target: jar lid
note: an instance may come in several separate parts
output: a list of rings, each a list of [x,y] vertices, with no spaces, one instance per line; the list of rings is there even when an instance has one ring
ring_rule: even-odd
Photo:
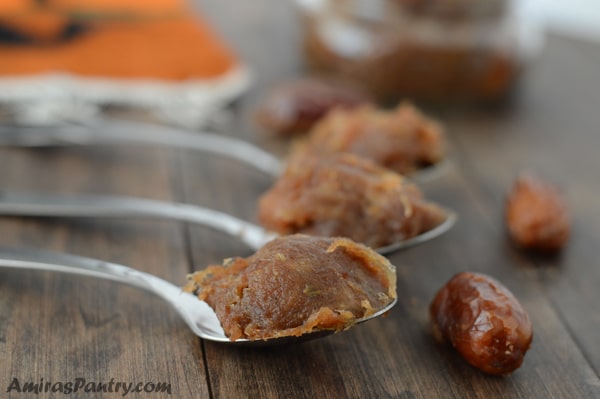
[[[501,16],[506,10],[511,0],[383,0],[395,3],[401,7],[406,11],[415,15],[432,17],[444,19],[472,19],[496,17]]]
[[[388,18],[394,14],[400,14],[406,16],[432,18],[443,20],[472,20],[499,17],[504,14],[513,0],[296,0],[296,2],[303,10],[315,13],[319,13],[329,9],[338,13],[365,20],[378,21]]]

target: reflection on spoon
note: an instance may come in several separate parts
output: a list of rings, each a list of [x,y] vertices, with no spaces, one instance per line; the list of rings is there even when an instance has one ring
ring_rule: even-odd
[[[0,191],[0,215],[32,216],[39,217],[142,218],[152,218],[167,219],[200,224],[228,234],[239,239],[252,249],[257,250],[277,236],[261,227],[228,214],[214,210],[192,205],[179,203],[172,203],[140,198],[76,194],[62,194]],[[446,218],[441,224],[431,230],[412,238],[393,243],[377,249],[379,253],[386,254],[425,242],[438,236],[449,230],[456,221],[456,214],[446,209]]]
[[[336,332],[330,329],[316,329],[298,336],[268,337],[258,340],[240,339],[233,341],[226,335],[214,310],[206,302],[199,300],[196,296],[184,291],[179,287],[156,276],[121,265],[83,257],[58,253],[27,249],[0,248],[0,267],[54,271],[96,277],[115,281],[136,287],[151,292],[164,300],[176,310],[195,334],[204,339],[217,342],[228,343],[250,346],[262,346],[292,343],[317,338]],[[394,299],[373,313],[355,319],[352,325],[364,322],[379,316],[385,313],[394,306],[396,300],[394,295]]]
[[[144,145],[159,145],[184,149],[202,151],[234,159],[249,165],[275,178],[279,177],[285,168],[286,163],[270,153],[246,141],[213,133],[191,132],[169,126],[104,118],[100,118],[59,125],[45,126],[0,126],[0,145],[32,147],[109,145],[129,144]],[[438,178],[448,166],[448,160],[443,160],[435,164],[421,169],[410,176],[416,183],[424,183]]]

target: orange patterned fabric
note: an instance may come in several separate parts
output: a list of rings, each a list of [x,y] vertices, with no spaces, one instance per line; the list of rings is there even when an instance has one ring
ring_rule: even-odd
[[[181,11],[186,9],[186,2],[183,0],[47,0],[46,4],[52,8],[72,12],[85,12],[115,14],[133,14],[137,15],[163,13],[171,13],[175,11]]]
[[[183,0],[2,0],[0,3],[0,15],[20,14],[29,12],[36,9],[43,9],[52,10],[56,12],[79,13],[87,13],[111,15],[120,14],[140,15],[162,13],[171,13],[175,11],[181,11],[186,9],[186,2]]]
[[[0,14],[0,25],[14,32],[19,33],[39,42],[47,42],[55,39],[61,36],[65,28],[69,24],[69,20],[67,16],[58,13],[42,10],[34,9],[34,10],[7,15]]]
[[[226,45],[201,17],[191,12],[182,0],[49,0],[43,1],[1,0],[0,12],[0,76],[17,76],[46,73],[67,73],[89,77],[114,78],[145,78],[176,81],[191,79],[211,79],[230,71],[238,65],[238,60]]]

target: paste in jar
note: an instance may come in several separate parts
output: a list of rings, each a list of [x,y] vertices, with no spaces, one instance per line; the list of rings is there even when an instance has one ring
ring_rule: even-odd
[[[524,64],[525,43],[535,43],[533,29],[524,30],[522,22],[513,13],[510,1],[460,1],[327,0],[310,1],[299,0],[303,10],[304,32],[303,45],[307,63],[314,74],[334,77],[358,84],[381,101],[396,101],[403,98],[433,102],[494,102],[508,98]],[[529,39],[522,38],[524,32],[528,32]],[[455,7],[456,3],[464,3],[461,8]]]

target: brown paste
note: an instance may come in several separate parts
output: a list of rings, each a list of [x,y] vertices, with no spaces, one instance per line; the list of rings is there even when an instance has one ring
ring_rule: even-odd
[[[227,336],[233,340],[244,338],[253,340],[292,336],[298,336],[320,330],[340,331],[349,328],[361,318],[366,317],[384,308],[396,298],[396,278],[395,269],[385,258],[364,246],[344,238],[324,238],[302,235],[292,235],[274,239],[250,257],[229,259],[222,265],[214,265],[192,275],[186,289],[194,292],[214,309]]]
[[[341,152],[349,152],[372,160],[378,164],[402,174],[407,174],[439,162],[444,157],[444,133],[440,124],[429,118],[409,103],[403,103],[393,110],[387,111],[367,105],[354,109],[335,109],[329,113],[314,126],[305,145],[298,145],[295,151],[309,151],[316,154],[325,154]]]
[[[291,158],[285,171],[272,188],[259,199],[259,220],[266,228],[282,234],[301,233],[323,236],[345,236],[374,248],[380,247],[416,236],[435,227],[445,220],[446,214],[441,208],[425,200],[417,186],[401,176],[370,161],[347,153],[341,153],[323,157],[305,155]]]

